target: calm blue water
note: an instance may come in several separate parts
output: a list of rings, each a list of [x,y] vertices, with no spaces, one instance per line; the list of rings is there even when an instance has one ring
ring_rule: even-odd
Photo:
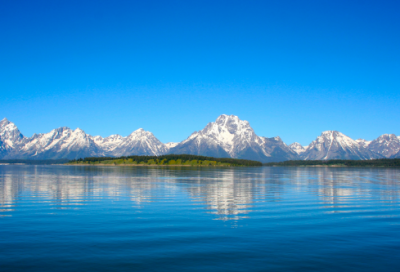
[[[0,271],[237,271],[400,271],[400,170],[364,168],[294,168],[272,167],[224,169],[206,168],[195,169],[181,168],[33,166],[0,166]]]

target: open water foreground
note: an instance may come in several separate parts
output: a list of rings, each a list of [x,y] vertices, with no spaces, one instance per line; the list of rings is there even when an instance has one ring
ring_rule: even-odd
[[[0,165],[0,271],[371,271],[400,271],[400,169],[383,168],[265,167],[211,168],[181,168],[48,166]]]

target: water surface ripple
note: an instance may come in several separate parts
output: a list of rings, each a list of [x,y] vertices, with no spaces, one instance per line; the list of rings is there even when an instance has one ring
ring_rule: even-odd
[[[0,165],[0,271],[242,271],[400,271],[400,169],[299,167],[217,168],[178,168],[46,166]]]

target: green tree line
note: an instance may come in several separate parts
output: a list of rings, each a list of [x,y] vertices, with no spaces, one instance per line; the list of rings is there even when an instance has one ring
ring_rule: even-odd
[[[178,165],[201,166],[262,166],[262,162],[248,160],[228,158],[218,158],[202,156],[181,154],[183,155],[170,154],[172,155],[152,156],[125,156],[116,158],[114,157],[90,157],[73,160],[69,161],[68,164],[93,164],[136,165]]]

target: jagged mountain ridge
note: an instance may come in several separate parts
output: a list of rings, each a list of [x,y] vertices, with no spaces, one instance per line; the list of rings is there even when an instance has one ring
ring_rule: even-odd
[[[228,116],[223,114],[217,118],[215,122],[211,122],[202,130],[195,132],[186,139],[174,147],[170,149],[169,153],[180,154],[189,154],[210,156],[217,157],[227,157],[256,160],[263,162],[280,161],[298,158],[298,155],[294,152],[278,137],[270,138],[260,137],[255,134],[248,121],[244,121],[233,115]]]
[[[360,145],[365,148],[369,147],[368,146],[371,142],[372,141],[368,141],[364,139],[357,139],[356,142]]]
[[[162,143],[150,132],[144,130],[141,128],[131,133],[129,136],[123,138],[115,147],[112,151],[112,156],[123,156],[135,154],[136,155],[160,155],[165,154],[169,149]]]
[[[15,149],[18,144],[23,141],[24,137],[23,136],[19,130],[15,125],[15,124],[7,120],[7,118],[4,118],[4,119],[0,121],[0,156],[2,157],[6,156]]]
[[[394,157],[392,156],[396,157],[396,154],[400,152],[400,138],[393,134],[383,134],[376,139],[368,143],[368,149],[381,155],[382,155],[387,158]]]
[[[45,134],[35,134],[29,138],[23,136],[15,125],[4,118],[0,123],[0,159],[58,159],[62,158],[73,159],[95,156],[123,156],[135,154],[142,155],[158,155],[165,154],[168,148],[163,144],[150,132],[139,129],[135,131],[125,138],[119,135],[114,135],[104,138],[100,136],[92,136],[87,134],[82,130],[78,128],[73,130],[67,127],[62,127]]]
[[[307,148],[307,146],[303,147],[302,145],[297,142],[295,142],[289,145],[289,147],[290,149],[299,155],[303,153]]]
[[[89,135],[79,128],[72,130],[66,127],[62,127],[45,134],[36,134],[28,138],[23,136],[15,124],[5,118],[0,121],[0,159],[52,159],[65,158],[72,159],[91,156],[161,155],[169,153],[184,154],[192,154],[219,157],[229,157],[256,160],[266,162],[300,159],[310,160],[319,159],[323,160],[330,159],[354,159],[395,158],[400,157],[400,137],[393,134],[385,134],[372,141],[367,141],[362,139],[354,140],[337,131],[325,131],[314,141],[308,146],[302,146],[298,143],[294,143],[288,146],[278,137],[269,138],[257,136],[247,121],[240,120],[237,116],[220,115],[216,121],[208,124],[204,129],[194,132],[185,140],[179,143],[172,143],[163,144],[150,132],[140,129],[125,137],[115,134],[108,137],[94,136]]]
[[[54,159],[69,158],[67,159],[91,156],[105,156],[106,154],[94,141],[92,137],[79,128],[72,130],[67,127],[60,127],[62,128],[55,129],[48,133],[44,134],[36,134],[24,141],[24,145],[11,154],[12,157],[19,157],[39,159],[46,159],[50,158]]]
[[[376,158],[382,158],[383,156],[368,149],[358,142],[343,134],[337,131],[325,131],[313,141],[301,155],[301,158],[305,160],[322,160],[337,159],[364,160]]]

